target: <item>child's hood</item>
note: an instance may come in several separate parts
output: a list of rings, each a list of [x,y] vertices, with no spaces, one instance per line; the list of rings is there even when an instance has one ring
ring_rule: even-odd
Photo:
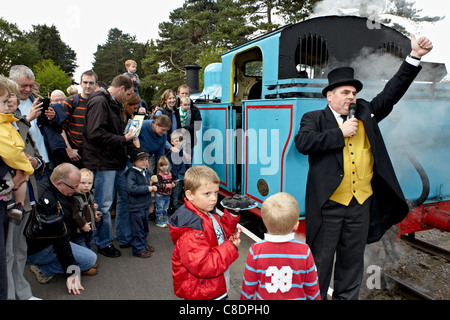
[[[185,199],[185,204],[178,209],[175,213],[170,219],[169,224],[170,230],[170,234],[174,245],[182,234],[190,229],[193,229],[203,231],[202,218],[188,207],[193,205],[186,200]]]
[[[203,220],[208,217],[197,209],[196,210],[195,206],[186,199],[185,200],[185,204],[178,209],[175,213],[170,219],[169,224],[170,229],[170,233],[173,243],[175,244],[181,235],[185,232],[191,229],[202,231],[204,231]],[[213,213],[215,215],[215,208]]]

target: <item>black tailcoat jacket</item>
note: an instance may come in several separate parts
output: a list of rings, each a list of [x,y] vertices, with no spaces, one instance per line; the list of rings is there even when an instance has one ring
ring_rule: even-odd
[[[370,220],[370,226],[367,244],[379,241],[387,229],[403,220],[408,213],[409,209],[397,179],[382,136],[378,124],[382,120],[393,110],[393,106],[399,101],[415,78],[421,68],[412,65],[404,61],[399,70],[380,93],[370,102],[358,98],[356,117],[363,122],[371,147],[374,158],[373,177],[372,182],[373,194],[371,199]],[[323,110],[313,111],[304,114],[301,120],[300,129],[295,138],[296,147],[299,152],[309,156],[309,168],[306,192],[306,242],[311,246],[322,224],[321,208],[339,186],[344,176],[343,155],[343,149],[345,145],[344,137],[332,112],[328,106]]]

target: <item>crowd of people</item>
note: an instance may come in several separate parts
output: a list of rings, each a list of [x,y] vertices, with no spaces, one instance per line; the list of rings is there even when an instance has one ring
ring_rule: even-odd
[[[9,79],[0,78],[1,187],[0,198],[1,236],[7,241],[0,241],[0,299],[35,299],[23,274],[27,260],[40,283],[48,283],[58,274],[66,275],[68,291],[78,295],[82,289],[79,273],[73,273],[75,266],[84,275],[92,276],[98,273],[97,253],[116,259],[122,252],[113,245],[111,209],[116,198],[115,234],[121,248],[131,247],[134,256],[149,259],[155,249],[148,241],[148,216],[155,198],[156,226],[169,228],[174,247],[172,258],[173,287],[176,296],[186,299],[227,299],[230,282],[229,266],[239,257],[240,232],[234,233],[240,218],[239,208],[226,209],[221,217],[216,212],[220,180],[216,172],[206,165],[191,166],[192,152],[195,145],[195,122],[201,121],[200,113],[189,98],[189,87],[181,86],[176,93],[169,89],[163,93],[159,107],[153,112],[147,110],[139,96],[135,61],[126,61],[127,73],[114,78],[108,88],[100,87],[95,72],[87,71],[81,76],[81,93],[66,98],[54,91],[47,106],[32,94],[35,84],[33,72],[25,66],[12,66]],[[268,231],[264,241],[253,244],[248,252],[240,299],[327,299],[328,288],[334,271],[334,299],[357,299],[362,279],[365,243],[378,241],[390,226],[402,220],[409,210],[395,174],[378,125],[392,110],[420,71],[420,59],[434,47],[425,36],[418,39],[411,35],[412,51],[379,95],[370,102],[355,96],[363,87],[351,67],[341,67],[331,71],[323,94],[329,104],[325,109],[304,113],[295,140],[296,150],[308,156],[310,165],[306,194],[306,244],[295,239],[299,209],[296,199],[286,193],[276,193],[265,200],[261,209],[262,219]],[[38,217],[51,216],[55,222],[50,234],[31,228]],[[127,130],[126,124],[136,113],[145,115],[140,130]],[[357,106],[356,116],[348,118],[351,103]],[[184,194],[184,204],[178,208],[179,194]],[[45,230],[46,223],[42,220],[40,226]]]
[[[187,85],[179,86],[177,94],[169,89],[161,98],[161,102],[150,109],[139,94],[139,78],[136,73],[136,62],[128,60],[125,64],[127,72],[114,78],[109,87],[98,81],[97,75],[91,70],[84,72],[80,80],[80,90],[73,86],[67,89],[68,96],[61,90],[52,91],[48,99],[41,96],[33,71],[24,65],[12,66],[8,77],[0,79],[2,100],[0,107],[2,137],[1,170],[2,189],[0,195],[2,230],[5,241],[0,247],[1,299],[35,299],[24,276],[27,260],[39,283],[49,283],[59,274],[66,275],[70,292],[77,293],[82,288],[79,277],[72,275],[74,265],[85,275],[96,275],[98,271],[97,253],[113,258],[121,256],[121,251],[112,244],[111,208],[115,208],[115,234],[121,248],[132,248],[135,257],[149,258],[154,248],[147,244],[143,246],[148,230],[148,218],[153,216],[159,227],[168,227],[168,215],[176,210],[183,193],[183,177],[191,162],[194,140],[189,137],[195,135],[194,122],[202,121],[200,113],[189,98],[190,90]],[[36,238],[26,234],[35,216],[55,214],[62,211],[67,234],[53,238]],[[139,134],[124,131],[128,121],[141,114],[143,119]],[[137,182],[132,179],[140,167],[147,190],[136,192]]]

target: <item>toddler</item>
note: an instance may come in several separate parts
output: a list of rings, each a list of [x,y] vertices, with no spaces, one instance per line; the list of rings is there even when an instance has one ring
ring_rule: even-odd
[[[288,299],[307,300],[321,300],[317,271],[311,251],[308,245],[294,239],[295,232],[298,228],[299,210],[297,201],[288,193],[278,193],[265,200],[262,206],[261,211],[263,222],[268,231],[263,241],[253,244],[249,250],[247,257],[241,293],[241,300],[250,300],[255,297],[259,300],[284,300]]]
[[[125,65],[127,72],[126,71],[123,75],[130,77],[133,84],[133,88],[135,93],[139,96],[139,92],[138,88],[140,84],[140,80],[138,75],[136,74],[137,68],[137,63],[133,60],[127,60],[125,63]]]
[[[157,186],[150,186],[150,179],[151,175],[147,168],[148,168],[148,160],[149,154],[146,149],[141,147],[133,150],[131,156],[131,161],[135,167],[129,169],[126,173],[127,181],[127,187],[129,198],[129,205],[128,207],[131,227],[133,232],[132,242],[131,243],[133,254],[134,255],[141,258],[149,258],[154,250],[154,247],[149,245],[147,239],[146,239],[149,233],[148,220],[148,213],[151,201],[151,192],[157,191]]]
[[[156,196],[156,226],[166,228],[168,221],[168,211],[172,190],[175,185],[173,181],[172,174],[170,171],[170,163],[166,156],[162,156],[158,159],[157,166],[158,190]]]
[[[101,218],[101,212],[98,211],[98,205],[94,203],[94,195],[92,191],[94,176],[93,172],[83,167],[80,171],[81,175],[80,182],[74,195],[72,196],[71,201],[72,217],[76,227],[72,232],[71,240],[75,243],[88,248],[92,250],[93,232],[96,228],[96,223],[100,222]]]
[[[186,170],[190,167],[191,159],[190,155],[185,151],[184,137],[180,130],[176,130],[170,134],[171,143],[179,152],[170,151],[168,158],[170,162],[171,166],[171,171],[174,180],[176,184],[172,191],[171,198],[170,209],[173,214],[178,208],[178,200],[183,188],[183,181]]]

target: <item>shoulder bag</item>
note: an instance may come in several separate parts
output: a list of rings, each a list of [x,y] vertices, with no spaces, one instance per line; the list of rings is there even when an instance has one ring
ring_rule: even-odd
[[[61,205],[58,200],[57,205],[57,213],[50,215],[46,215],[39,213],[36,206],[33,206],[32,212],[24,232],[25,236],[32,239],[52,239],[64,237],[67,233],[67,229],[64,220],[64,216]]]

